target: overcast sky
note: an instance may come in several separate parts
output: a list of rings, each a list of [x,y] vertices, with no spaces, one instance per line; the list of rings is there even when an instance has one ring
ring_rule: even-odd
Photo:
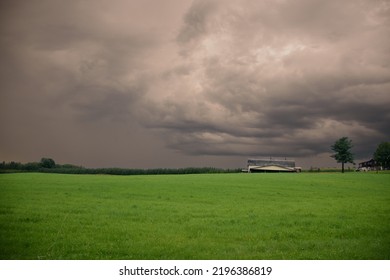
[[[346,136],[353,140],[356,160],[369,160],[380,141],[390,141],[390,1],[374,0],[263,0],[214,0],[166,0],[162,1],[148,0],[2,0],[0,4],[0,161],[39,161],[41,157],[50,157],[59,163],[71,163],[91,167],[107,167],[111,166],[137,168],[204,166],[227,167],[244,167],[248,157],[266,156],[295,158],[299,166],[338,166],[329,155],[331,146],[338,138]]]

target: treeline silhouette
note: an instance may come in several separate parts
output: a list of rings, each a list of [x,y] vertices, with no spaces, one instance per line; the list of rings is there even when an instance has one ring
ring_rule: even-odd
[[[190,167],[174,169],[175,168],[165,168],[143,169],[112,168],[87,168],[71,164],[57,164],[54,160],[46,158],[42,158],[40,162],[35,162],[23,163],[11,161],[12,162],[4,162],[0,163],[0,173],[30,172],[55,173],[66,174],[96,174],[119,175],[148,175],[171,174],[199,174],[222,173],[236,173],[241,172],[241,169],[223,169],[211,167]]]

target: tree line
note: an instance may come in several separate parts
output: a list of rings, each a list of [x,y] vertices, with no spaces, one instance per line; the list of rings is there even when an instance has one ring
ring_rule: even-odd
[[[0,172],[4,173],[9,172],[39,172],[50,173],[73,174],[96,174],[119,175],[142,175],[177,174],[199,174],[222,173],[236,173],[241,172],[241,169],[222,169],[211,167],[190,167],[174,169],[175,168],[136,169],[116,168],[87,168],[71,164],[57,164],[52,158],[43,158],[38,162],[21,163],[19,162],[4,162],[0,163]]]

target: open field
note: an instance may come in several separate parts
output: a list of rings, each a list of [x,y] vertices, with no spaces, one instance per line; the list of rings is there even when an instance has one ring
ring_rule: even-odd
[[[96,175],[73,175],[21,173],[17,174],[0,174],[0,259],[390,259],[390,174],[363,173],[275,174],[226,174],[192,175],[118,176]]]

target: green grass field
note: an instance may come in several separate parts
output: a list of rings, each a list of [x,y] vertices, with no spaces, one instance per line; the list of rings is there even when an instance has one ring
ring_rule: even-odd
[[[275,174],[226,174],[192,175],[118,176],[96,175],[69,175],[21,173],[17,174],[0,174],[0,259],[390,259],[390,174],[363,173]]]

